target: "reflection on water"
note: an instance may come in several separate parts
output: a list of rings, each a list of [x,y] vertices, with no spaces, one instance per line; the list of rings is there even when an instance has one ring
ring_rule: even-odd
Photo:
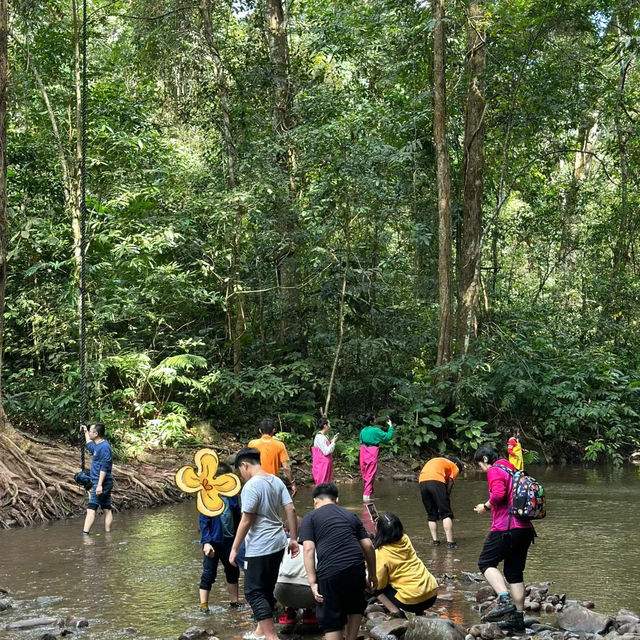
[[[198,587],[201,563],[197,514],[194,501],[162,508],[116,514],[113,533],[104,534],[100,518],[94,527],[96,535],[81,537],[81,518],[37,527],[0,532],[0,587],[9,588],[17,604],[16,610],[0,614],[0,638],[40,638],[45,631],[11,632],[4,630],[8,621],[38,616],[87,617],[91,626],[75,635],[99,640],[123,637],[125,629],[137,629],[139,639],[177,638],[186,628],[204,620],[198,610]],[[543,482],[548,496],[548,517],[536,526],[539,536],[530,552],[525,580],[553,580],[555,592],[566,592],[571,599],[595,599],[598,611],[614,614],[621,607],[640,610],[640,592],[637,581],[640,574],[640,474],[638,469],[586,469],[578,467],[532,468],[530,472]],[[488,529],[489,519],[473,513],[473,506],[486,498],[486,479],[481,473],[470,473],[458,481],[452,496],[458,549],[432,548],[417,483],[377,483],[376,505],[379,511],[391,510],[400,516],[417,552],[453,599],[437,603],[435,608],[463,625],[478,621],[471,605],[473,586],[461,572],[475,572],[477,557]],[[223,640],[238,640],[243,632],[251,628],[250,613],[225,610],[208,617],[204,624]],[[359,484],[341,486],[341,503],[365,518]],[[222,570],[214,587],[210,603],[227,603]],[[311,488],[302,489],[295,501],[300,514],[311,508]],[[443,575],[460,576],[460,580],[443,580]],[[38,605],[36,598],[49,596]]]

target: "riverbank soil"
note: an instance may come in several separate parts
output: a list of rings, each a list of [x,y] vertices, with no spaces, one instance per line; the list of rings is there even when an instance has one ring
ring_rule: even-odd
[[[79,446],[71,447],[62,443],[43,441],[16,430],[9,424],[0,425],[0,528],[30,525],[80,515],[86,508],[88,493],[74,482],[74,474],[81,470]],[[210,433],[210,442],[182,450],[151,448],[144,451],[135,459],[113,466],[114,485],[113,502],[115,510],[147,507],[176,502],[187,497],[174,484],[175,471],[182,465],[193,463],[193,453],[202,446],[212,446],[223,461],[246,444],[234,435]],[[381,456],[379,478],[394,477],[401,471],[410,479],[420,464],[412,460],[391,459]],[[296,485],[312,483],[310,456],[303,450],[291,450],[290,454]],[[335,476],[340,483],[355,483],[360,481],[359,468],[345,468],[336,463]],[[90,466],[90,454],[86,453],[86,464]]]
[[[72,448],[60,444],[40,441],[18,432],[9,425],[0,426],[0,528],[29,525],[77,515],[86,509],[88,493],[74,482],[74,476],[80,469],[80,459],[79,446]],[[115,464],[113,468],[114,481],[117,488],[114,492],[114,506],[118,509],[143,507],[174,502],[182,498],[182,494],[173,483],[173,475],[184,455],[166,452],[162,466],[135,461],[122,465]]]

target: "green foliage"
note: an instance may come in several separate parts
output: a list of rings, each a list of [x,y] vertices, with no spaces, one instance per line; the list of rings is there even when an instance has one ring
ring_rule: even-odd
[[[280,416],[284,439],[303,452],[325,400],[337,345],[342,284],[345,277],[344,332],[330,407],[331,420],[341,430],[337,456],[353,466],[358,456],[357,433],[367,412],[390,416],[399,427],[389,450],[395,453],[471,452],[483,441],[502,448],[510,431],[518,426],[531,456],[621,461],[638,442],[640,368],[638,251],[640,191],[640,47],[638,7],[623,1],[489,2],[486,132],[479,337],[466,356],[434,369],[438,332],[438,229],[431,81],[433,19],[426,3],[301,1],[288,6],[291,114],[285,135],[273,129],[277,76],[269,59],[262,14],[250,3],[233,12],[228,3],[210,3],[216,52],[211,52],[197,5],[124,0],[105,8],[90,0],[88,139],[88,394],[90,414],[104,420],[123,455],[148,444],[177,446],[193,438],[189,426],[199,418],[215,421],[222,430],[249,435],[264,415]],[[18,1],[11,12],[8,210],[8,285],[4,329],[3,398],[12,422],[76,441],[80,394],[77,300],[69,206],[63,181],[62,159],[75,171],[75,96],[71,4],[57,0],[41,7]],[[447,69],[453,222],[459,233],[463,155],[459,144],[464,126],[466,13],[462,4],[448,9]],[[33,70],[38,72],[50,104],[50,114]],[[54,136],[50,115],[56,119],[62,153]],[[224,136],[228,122],[233,145]]]

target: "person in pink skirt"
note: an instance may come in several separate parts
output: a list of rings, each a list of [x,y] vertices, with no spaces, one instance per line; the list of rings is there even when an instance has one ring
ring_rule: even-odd
[[[375,477],[377,472],[378,465],[379,445],[382,443],[388,442],[393,438],[394,430],[391,421],[387,418],[388,429],[387,430],[374,426],[375,419],[373,415],[369,415],[366,419],[367,426],[362,429],[359,436],[360,448],[360,468],[364,486],[363,493],[363,502],[369,502],[373,495]]]
[[[333,481],[333,454],[338,436],[337,434],[329,441],[328,434],[331,428],[330,421],[326,418],[322,417],[317,420],[317,426],[320,431],[316,435],[311,449],[312,457],[312,473],[315,485],[331,482]]]

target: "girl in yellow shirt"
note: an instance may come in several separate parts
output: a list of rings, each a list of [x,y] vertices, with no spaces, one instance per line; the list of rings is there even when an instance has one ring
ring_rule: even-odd
[[[402,616],[401,610],[421,615],[434,604],[437,596],[438,584],[417,555],[408,537],[404,532],[402,523],[394,513],[385,512],[376,520],[376,532],[373,543],[375,549],[378,587],[377,598],[393,615]]]

